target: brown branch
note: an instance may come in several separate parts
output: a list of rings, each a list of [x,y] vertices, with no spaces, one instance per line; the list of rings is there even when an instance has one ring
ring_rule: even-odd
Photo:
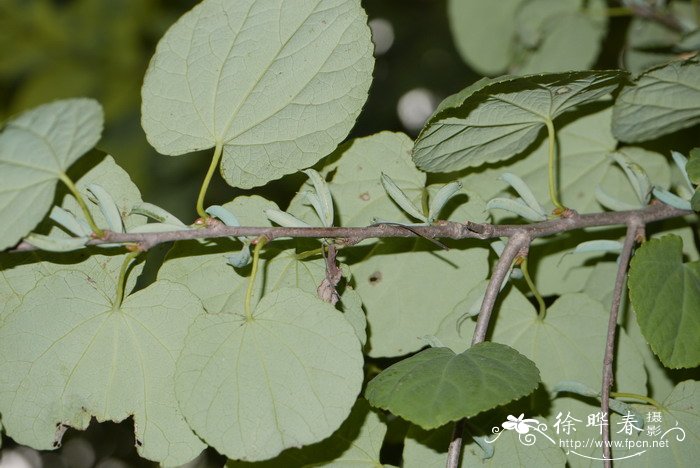
[[[462,419],[457,421],[454,426],[450,444],[448,450],[446,468],[458,468],[460,463],[461,449],[463,442],[463,436],[466,423],[466,419]]]
[[[532,238],[524,225],[522,228],[511,236],[496,265],[489,281],[481,306],[471,344],[475,345],[484,341],[486,336],[492,312],[503,282],[508,274],[514,261],[517,257],[526,255]],[[446,468],[458,468],[460,459],[463,435],[466,419],[461,419],[455,423],[448,451]]]
[[[548,221],[524,225],[495,225],[487,223],[479,224],[468,221],[461,223],[442,221],[434,225],[406,227],[394,224],[380,224],[363,227],[311,227],[307,228],[271,227],[231,227],[218,223],[202,228],[194,228],[186,230],[151,233],[121,233],[106,231],[102,237],[89,240],[86,245],[90,246],[108,244],[138,244],[140,250],[146,250],[163,243],[192,239],[264,236],[270,240],[287,237],[296,238],[332,238],[341,239],[341,243],[352,244],[368,238],[404,238],[421,237],[429,239],[488,239],[500,237],[510,237],[519,232],[527,232],[532,239],[584,228],[627,224],[632,217],[639,218],[641,222],[646,223],[695,214],[691,211],[681,210],[659,203],[638,210],[615,212],[607,212],[579,215],[571,212],[568,216]],[[16,252],[38,250],[28,242],[22,242],[8,252]]]
[[[508,242],[499,259],[490,278],[479,313],[471,344],[474,345],[485,341],[486,336],[492,312],[502,285],[513,263],[517,257],[526,256],[532,237],[524,228],[509,238]]]
[[[604,417],[609,416],[609,403],[610,393],[613,383],[613,366],[618,315],[628,267],[636,241],[644,234],[644,224],[640,219],[632,217],[627,224],[627,232],[620,256],[613,294],[607,334],[603,365],[603,374],[601,396],[601,411]],[[601,426],[601,433],[603,444],[603,456],[605,468],[612,468],[611,447],[607,444],[610,440],[609,417],[608,423]]]

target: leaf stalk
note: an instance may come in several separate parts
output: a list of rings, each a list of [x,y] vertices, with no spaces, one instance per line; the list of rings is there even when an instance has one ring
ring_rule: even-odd
[[[251,303],[255,282],[258,270],[260,253],[263,247],[267,241],[267,237],[261,236],[256,242],[253,255],[252,267],[244,301],[244,310],[246,317],[246,321],[249,322],[253,321],[253,317]]]
[[[199,217],[206,220],[209,216],[204,209],[204,199],[212,178],[215,170],[218,166],[221,158],[223,147],[223,142],[217,142],[212,159],[204,180],[200,189],[197,201],[196,208]]]

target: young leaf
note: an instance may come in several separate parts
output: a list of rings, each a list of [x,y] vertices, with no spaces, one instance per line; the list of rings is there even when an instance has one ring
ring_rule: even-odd
[[[86,187],[88,191],[94,198],[92,201],[98,205],[105,219],[110,230],[119,233],[124,232],[124,226],[120,211],[114,200],[108,192],[104,188],[97,184],[91,184]]]
[[[623,170],[625,173],[629,182],[634,189],[638,199],[642,206],[648,204],[652,190],[652,186],[646,173],[642,167],[633,161],[623,153],[614,152],[611,156]]]
[[[658,239],[652,239],[642,245],[631,261],[629,277],[630,298],[641,330],[654,352],[665,366],[672,368],[685,368],[698,366],[700,362],[700,347],[697,340],[700,332],[700,262],[683,263],[682,247],[683,243],[680,237],[673,235],[668,235]]]
[[[537,212],[527,205],[520,199],[515,200],[504,198],[495,198],[488,201],[486,208],[489,209],[500,209],[508,211],[516,215],[535,222],[540,221],[544,221],[547,219],[547,215],[542,212]]]
[[[459,181],[453,181],[441,187],[435,195],[431,197],[427,222],[432,223],[437,219],[442,208],[455,196],[462,190],[462,183]]]
[[[688,190],[691,192],[694,190],[693,185],[688,174],[687,165],[688,165],[688,161],[686,157],[680,153],[676,151],[671,151],[672,158],[682,176]]]
[[[12,246],[36,226],[46,214],[52,203],[57,182],[66,177],[65,173],[72,164],[95,145],[100,138],[103,125],[103,111],[99,104],[92,99],[80,98],[58,101],[37,107],[18,116],[8,122],[0,134],[0,217],[0,251]]]
[[[248,244],[244,244],[239,252],[231,255],[227,257],[227,262],[235,268],[242,268],[250,264],[252,259],[250,251],[250,247]]]
[[[129,233],[152,233],[161,232],[178,231],[182,231],[191,229],[190,227],[179,224],[174,224],[155,222],[157,223],[150,223],[137,226],[128,230]]]
[[[691,205],[690,201],[684,199],[666,190],[654,187],[652,192],[654,196],[660,200],[664,203],[679,209],[686,210],[691,210]]]
[[[187,226],[182,221],[164,209],[150,203],[144,202],[136,205],[131,209],[131,214],[137,214],[146,216],[158,222],[173,225]]]
[[[611,71],[599,72],[588,71],[555,74],[533,75],[519,78],[508,76],[492,80],[481,80],[460,92],[445,99],[430,118],[416,141],[413,152],[413,158],[419,168],[432,172],[447,172],[499,161],[514,157],[533,143],[547,123],[578,105],[596,100],[615,90],[623,76],[622,72]]]
[[[77,237],[88,237],[91,233],[91,232],[87,223],[82,223],[69,211],[55,205],[50,212],[50,218],[60,226],[64,228]]]
[[[184,286],[165,281],[159,281],[144,289],[125,298],[121,305],[113,303],[114,290],[104,290],[87,274],[75,271],[61,271],[40,281],[14,313],[4,320],[0,329],[0,368],[6,377],[0,383],[0,406],[6,431],[15,441],[40,449],[53,449],[58,424],[85,430],[93,416],[100,420],[120,421],[133,415],[138,452],[142,457],[177,466],[190,461],[205,447],[184,421],[175,398],[174,383],[175,359],[183,346],[186,333],[196,316],[203,313],[200,302]]]
[[[427,217],[410,201],[406,195],[387,174],[381,173],[381,182],[387,193],[405,212],[414,218],[427,223]]]
[[[296,0],[240,0],[230,1],[204,0],[183,16],[166,33],[160,41],[146,73],[142,90],[142,124],[150,143],[162,154],[178,155],[222,145],[221,173],[231,186],[245,188],[254,187],[312,165],[335,148],[350,131],[367,97],[373,66],[373,48],[365,14],[358,0],[334,0],[319,2]]]
[[[485,342],[473,346],[460,354],[456,354],[448,348],[429,348],[386,369],[368,384],[365,394],[371,405],[384,409],[426,429],[436,428],[450,422],[478,414],[529,394],[540,384],[539,373],[535,364],[508,346],[490,342]]]
[[[258,304],[251,320],[246,320],[241,313],[201,315],[190,328],[185,347],[178,359],[175,388],[180,406],[189,424],[210,445],[231,458],[251,461],[264,460],[275,456],[285,449],[318,442],[331,435],[347,417],[361,388],[363,360],[359,342],[352,327],[334,307],[298,289],[286,288],[268,293]]]
[[[315,195],[308,193],[306,198],[312,199],[311,195],[313,195],[315,203],[311,202],[325,227],[330,227],[333,225],[334,217],[334,213],[333,200],[328,185],[318,172],[312,169],[309,169],[302,172],[308,175],[315,189]]]
[[[522,199],[522,201],[534,211],[546,216],[546,213],[544,209],[537,200],[531,189],[521,178],[514,174],[507,172],[501,175],[500,179],[509,184],[518,194]]]
[[[649,140],[700,123],[700,63],[696,58],[682,62],[675,62],[650,69],[641,75],[634,83],[623,88],[614,105],[613,124],[613,132],[618,139],[628,142],[637,142]]]
[[[281,226],[286,227],[312,227],[305,222],[300,220],[294,216],[286,212],[279,210],[270,208],[265,210],[265,214],[269,220]]]
[[[83,248],[90,237],[74,237],[58,238],[32,233],[23,239],[28,243],[42,250],[53,252],[67,252]]]
[[[582,242],[575,247],[573,253],[602,252],[609,253],[615,253],[619,254],[621,251],[623,246],[621,242],[617,241],[607,240],[603,240],[599,239],[599,240],[588,241]]]

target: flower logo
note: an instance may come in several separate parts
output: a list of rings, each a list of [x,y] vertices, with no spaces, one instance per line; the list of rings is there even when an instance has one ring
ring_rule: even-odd
[[[507,421],[502,423],[502,427],[507,430],[514,430],[520,434],[527,434],[531,427],[536,427],[539,421],[535,419],[524,419],[524,412],[517,417],[517,418],[511,415],[507,415]]]

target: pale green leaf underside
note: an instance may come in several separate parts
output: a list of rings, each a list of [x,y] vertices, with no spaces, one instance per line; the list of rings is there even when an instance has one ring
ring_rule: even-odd
[[[496,75],[505,71],[513,58],[512,43],[512,38],[517,25],[515,13],[524,0],[501,0],[497,2],[490,0],[449,0],[448,5],[448,17],[455,44],[463,59],[478,72],[487,75]]]
[[[21,305],[0,327],[0,408],[7,433],[16,441],[40,449],[53,449],[58,423],[85,430],[92,415],[100,421],[111,420],[118,422],[133,415],[140,456],[172,465],[181,464],[193,459],[204,447],[185,422],[176,402],[173,379],[175,364],[188,328],[198,314],[203,313],[200,303],[185,287],[171,282],[160,281],[126,298],[120,308],[113,307],[114,291],[97,290],[89,277],[82,272],[64,271],[43,279],[24,299]]]
[[[504,431],[500,429],[503,433],[493,445],[494,451],[493,457],[484,460],[484,452],[468,435],[464,439],[465,444],[462,450],[462,467],[468,467],[475,466],[493,468],[516,466],[525,468],[556,467],[564,467],[566,461],[563,450],[540,437],[535,444],[528,446],[524,445],[519,439],[519,434],[515,431]],[[452,427],[448,425],[435,430],[425,431],[413,425],[409,430],[404,443],[403,460],[403,468],[444,468],[447,455],[447,450],[451,437]],[[485,429],[486,437],[491,441],[495,436],[488,430],[492,427],[499,427],[501,423],[507,421],[504,414],[500,419],[490,419],[488,424],[479,424],[479,427]],[[547,420],[542,417],[526,414],[526,418],[534,418],[551,426]]]
[[[536,363],[541,374],[542,382],[549,387],[563,380],[578,381],[596,389],[600,384],[605,340],[607,335],[607,317],[609,313],[600,303],[583,294],[567,294],[559,298],[549,307],[544,321],[540,320],[531,303],[515,288],[511,288],[499,308],[499,319],[493,330],[493,341],[509,345]],[[646,394],[646,377],[641,356],[625,332],[620,329],[618,341],[616,383],[619,390]],[[466,349],[474,329],[474,320],[465,320],[457,334],[457,323],[464,310],[457,310],[441,322],[438,337],[456,352]]]
[[[672,462],[674,466],[693,466],[697,463],[698,451],[700,444],[700,382],[688,380],[678,384],[662,402],[664,409],[660,425],[661,433],[671,430],[663,439],[668,441],[668,447],[663,449],[648,450],[643,456],[638,457],[639,461],[634,464],[643,468],[654,468]],[[646,441],[650,445],[660,437],[649,436],[645,431],[635,437],[635,442]],[[634,407],[643,414],[659,411],[656,407],[639,405]],[[678,440],[677,437],[682,435],[676,427],[681,428],[685,436],[683,440]]]
[[[600,383],[609,311],[604,309],[600,303],[583,294],[568,294],[561,297],[549,307],[544,321],[539,320],[531,306],[528,312],[523,312],[524,304],[519,312],[512,309],[501,317],[501,321],[494,330],[493,339],[513,347],[535,362],[540,370],[543,382],[550,387],[562,380],[571,380],[581,382],[595,389]],[[619,330],[616,358],[616,389],[627,392],[646,393],[646,377],[641,356],[632,342],[623,330]]]
[[[222,176],[232,186],[247,188],[257,186],[311,165],[330,152],[345,138],[366,100],[373,67],[372,45],[365,15],[358,0],[237,0],[233,1],[205,0],[179,19],[161,39],[147,71],[143,88],[142,123],[149,141],[161,154],[176,155],[223,145]]]
[[[630,297],[641,330],[654,352],[666,367],[681,368],[694,367],[700,364],[700,347],[698,340],[700,333],[700,262],[683,263],[682,247],[683,243],[679,236],[670,235],[648,241],[637,251],[631,262],[629,279]]]
[[[583,0],[529,0],[521,3],[516,13],[516,32],[513,43],[514,48],[517,52],[513,71],[521,75],[546,72],[559,72],[588,69],[594,62],[600,50],[600,43],[606,32],[607,20],[605,13],[606,4],[603,0],[588,1],[584,9]]]
[[[614,71],[594,72],[590,71],[543,75],[534,75],[520,78],[504,77],[493,80],[483,80],[444,100],[430,119],[417,139],[413,152],[413,158],[419,168],[433,172],[448,172],[507,159],[519,154],[534,142],[546,123],[576,106],[599,99],[612,91],[618,86],[622,73]]]
[[[53,200],[56,184],[71,164],[95,145],[101,136],[104,118],[101,106],[93,99],[80,98],[58,101],[40,106],[24,113],[8,122],[0,135],[0,250],[10,247],[31,231],[41,220],[49,209]]]
[[[618,139],[629,142],[646,141],[700,123],[700,63],[696,59],[684,62],[676,62],[647,71],[638,78],[635,83],[623,88],[614,106],[613,125],[613,132]]]
[[[284,449],[319,442],[332,434],[347,417],[360,390],[363,378],[363,359],[359,342],[351,325],[330,305],[298,289],[287,288],[271,292],[258,303],[252,321],[247,322],[242,314],[212,314],[199,317],[190,328],[185,347],[177,363],[176,392],[182,410],[192,428],[210,445],[230,458],[251,461],[263,460],[276,456]]]
[[[93,249],[74,253],[69,257],[43,252],[32,252],[0,255],[0,320],[11,313],[29,291],[34,288],[40,279],[53,274],[60,270],[69,270],[80,271],[88,275],[101,290],[114,290],[118,273],[124,257],[120,249],[117,255],[104,255],[113,252],[103,249]],[[126,226],[130,227],[145,224],[145,218],[137,215],[126,216],[133,206],[141,202],[141,195],[125,171],[115,163],[111,155],[106,157],[83,175],[75,184],[86,198],[84,187],[95,182],[108,189],[122,212]],[[84,218],[72,194],[66,193],[60,206],[70,211],[79,218]],[[132,269],[127,281],[127,291],[131,290],[143,266],[143,262],[139,262]],[[98,225],[105,226],[99,207],[88,201],[88,206]],[[49,232],[51,236],[69,236],[63,230],[52,225]]]
[[[388,411],[426,429],[436,428],[449,422],[472,416],[529,394],[539,385],[540,375],[534,363],[513,349],[499,343],[485,342],[473,346],[461,354],[456,354],[448,348],[429,348],[386,369],[368,384],[365,394],[370,404]]]
[[[336,432],[328,438],[318,443],[304,447],[300,449],[295,448],[286,450],[273,459],[261,462],[248,462],[228,461],[226,468],[261,468],[302,467],[306,468],[328,466],[339,468],[379,468],[383,466],[380,460],[380,452],[387,428],[385,424],[375,412],[371,410],[365,399],[358,399],[353,408],[350,415]]]

